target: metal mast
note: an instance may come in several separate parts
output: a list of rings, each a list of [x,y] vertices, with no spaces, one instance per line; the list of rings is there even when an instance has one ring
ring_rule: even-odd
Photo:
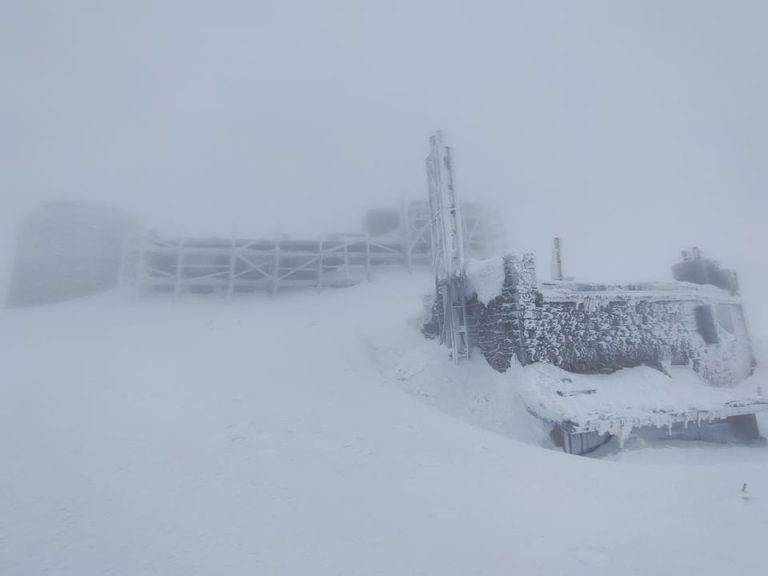
[[[551,272],[552,280],[560,281],[564,280],[562,250],[562,242],[560,237],[555,237],[553,241],[552,262],[552,268]]]
[[[469,358],[470,348],[465,303],[465,271],[462,215],[454,184],[451,149],[445,145],[442,132],[438,131],[430,139],[430,153],[426,160],[432,233],[431,237],[433,261],[438,302],[442,305],[442,314],[440,320],[440,341],[450,347],[455,361]]]

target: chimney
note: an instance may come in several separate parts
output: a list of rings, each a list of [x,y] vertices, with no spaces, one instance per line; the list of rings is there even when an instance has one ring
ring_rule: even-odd
[[[560,237],[555,237],[553,243],[551,270],[552,281],[561,281],[564,279],[562,253],[562,242]]]

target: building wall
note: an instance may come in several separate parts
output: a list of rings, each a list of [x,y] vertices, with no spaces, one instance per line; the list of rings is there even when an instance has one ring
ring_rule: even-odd
[[[134,223],[127,214],[119,210],[94,204],[71,202],[56,202],[46,204],[28,216],[19,230],[15,260],[6,301],[8,307],[27,306],[65,300],[110,289],[117,283],[124,241],[127,235],[134,230]]]
[[[753,370],[753,355],[744,315],[738,298],[714,287],[697,287],[679,283],[625,286],[621,287],[567,283],[541,284],[537,282],[533,256],[510,256],[503,258],[504,279],[498,296],[472,310],[477,326],[475,341],[492,367],[502,372],[509,368],[514,356],[523,365],[535,362],[548,362],[569,371],[583,373],[608,373],[621,368],[646,364],[662,369],[672,364],[688,364],[712,385],[727,385],[745,379]]]

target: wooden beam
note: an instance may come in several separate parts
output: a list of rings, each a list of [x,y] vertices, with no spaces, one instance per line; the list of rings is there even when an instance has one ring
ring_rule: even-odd
[[[280,239],[275,239],[274,249],[273,272],[272,294],[276,294],[279,288],[280,278],[280,264],[281,260],[280,243]]]
[[[371,267],[370,244],[370,238],[366,235],[366,246],[365,269],[365,273],[366,281],[370,282],[371,278]]]
[[[236,240],[234,235],[231,242],[231,251],[230,256],[229,267],[227,283],[227,298],[232,298],[234,292],[235,270],[236,272],[237,253]]]
[[[321,238],[318,244],[318,250],[319,254],[318,257],[317,280],[317,287],[321,289],[323,284],[322,280],[324,263],[323,256],[323,239]]]
[[[177,248],[176,270],[175,279],[174,290],[174,294],[177,298],[180,294],[181,290],[182,276],[183,264],[184,260],[183,259],[184,241],[183,239],[179,241]]]

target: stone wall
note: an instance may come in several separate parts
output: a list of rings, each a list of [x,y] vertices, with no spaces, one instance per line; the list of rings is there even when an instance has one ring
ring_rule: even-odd
[[[742,380],[752,372],[754,361],[749,337],[740,301],[735,295],[711,286],[692,286],[684,283],[642,284],[619,286],[567,283],[538,284],[532,255],[508,255],[498,263],[503,267],[503,282],[496,297],[477,304],[470,310],[477,327],[474,341],[492,367],[502,372],[507,370],[515,357],[523,365],[538,362],[547,362],[576,373],[608,373],[624,367],[648,365],[663,369],[672,364],[688,364],[707,381],[714,385],[728,385]],[[701,316],[711,319],[702,323]]]

